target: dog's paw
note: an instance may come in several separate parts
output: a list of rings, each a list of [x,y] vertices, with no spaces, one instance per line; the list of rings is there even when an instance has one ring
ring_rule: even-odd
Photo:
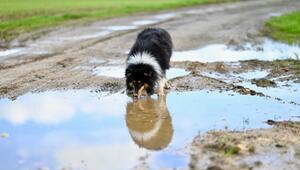
[[[165,84],[164,88],[167,89],[171,89],[172,87],[172,85],[168,80]]]
[[[158,96],[165,96],[165,93],[163,92],[159,93],[158,92]]]

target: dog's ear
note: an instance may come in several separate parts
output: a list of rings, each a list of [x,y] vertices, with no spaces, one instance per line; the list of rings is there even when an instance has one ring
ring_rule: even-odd
[[[125,76],[128,77],[132,74],[132,69],[128,68],[125,70]]]

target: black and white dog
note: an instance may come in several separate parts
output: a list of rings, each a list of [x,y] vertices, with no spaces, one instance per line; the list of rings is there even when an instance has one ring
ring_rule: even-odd
[[[139,33],[135,43],[128,54],[126,72],[125,70],[127,93],[132,94],[134,98],[139,98],[143,94],[152,95],[155,91],[155,89],[158,85],[159,90],[158,95],[164,95],[164,88],[167,81],[165,77],[166,71],[169,67],[170,60],[172,53],[173,44],[172,43],[171,37],[167,31],[163,29],[159,28],[148,28]]]

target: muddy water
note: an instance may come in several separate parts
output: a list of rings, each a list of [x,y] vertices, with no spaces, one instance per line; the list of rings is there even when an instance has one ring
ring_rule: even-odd
[[[76,91],[57,91],[24,95],[13,101],[6,99],[0,100],[0,134],[6,134],[7,138],[0,138],[0,149],[2,153],[0,157],[0,169],[34,169],[41,168],[58,169],[63,168],[86,169],[129,169],[147,164],[151,169],[164,168],[187,167],[189,158],[187,144],[199,133],[203,133],[209,130],[224,129],[239,130],[268,127],[264,122],[269,119],[281,120],[298,119],[300,106],[286,104],[267,98],[251,96],[241,96],[233,92],[225,92],[221,93],[214,91],[171,92],[165,97],[144,98],[134,104],[125,94],[119,93],[110,95],[103,93],[97,93],[84,90]]]

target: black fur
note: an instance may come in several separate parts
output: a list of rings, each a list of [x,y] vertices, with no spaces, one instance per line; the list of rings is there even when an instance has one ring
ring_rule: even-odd
[[[152,55],[158,62],[165,74],[166,69],[169,69],[170,57],[171,59],[173,45],[172,42],[171,38],[169,34],[166,30],[159,28],[148,28],[139,33],[135,43],[131,49],[130,54],[129,52],[129,57],[137,53],[144,52],[146,52]]]
[[[157,72],[152,65],[148,64],[131,64],[127,66],[125,75],[126,77],[126,82],[127,92],[137,94],[137,92],[142,86],[146,84],[147,86],[146,90],[149,95],[153,94],[155,86],[160,77],[161,76],[165,76],[166,71],[171,66],[169,65],[173,46],[171,38],[169,34],[166,30],[159,28],[147,28],[138,34],[136,41],[130,51],[127,60],[129,60],[131,56],[135,56],[137,54],[148,53],[156,60],[160,67],[163,75],[158,75],[161,74]]]

